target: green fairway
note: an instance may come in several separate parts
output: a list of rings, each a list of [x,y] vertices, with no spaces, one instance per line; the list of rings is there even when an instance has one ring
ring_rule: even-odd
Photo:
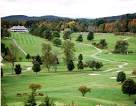
[[[121,84],[116,82],[116,79],[112,79],[112,77],[116,77],[117,71],[122,70],[127,74],[127,78],[131,77],[131,73],[133,69],[136,69],[136,53],[134,54],[123,55],[110,53],[114,48],[116,41],[123,39],[127,39],[129,44],[129,50],[136,51],[136,37],[130,36],[115,36],[114,34],[106,33],[96,33],[93,42],[99,42],[100,39],[105,39],[108,43],[108,48],[105,50],[103,50],[95,56],[92,56],[99,51],[91,45],[92,41],[87,41],[86,39],[87,33],[84,31],[83,36],[84,41],[80,43],[80,42],[75,41],[80,33],[72,33],[72,42],[74,42],[76,50],[75,55],[75,68],[77,61],[77,57],[81,52],[84,58],[84,62],[88,60],[96,59],[103,62],[104,66],[100,71],[93,71],[89,68],[85,68],[84,70],[78,71],[76,67],[73,72],[68,72],[65,65],[63,61],[63,51],[60,47],[56,47],[51,43],[54,52],[58,55],[60,61],[57,72],[54,72],[53,68],[49,73],[43,65],[42,70],[36,75],[31,69],[27,71],[27,68],[31,68],[32,64],[29,60],[29,62],[24,59],[16,63],[20,63],[23,69],[21,76],[11,75],[11,64],[4,61],[3,71],[4,69],[4,76],[2,79],[2,86],[4,89],[6,100],[8,106],[23,106],[27,96],[23,96],[19,97],[15,95],[18,93],[29,93],[32,91],[27,87],[32,83],[38,83],[42,85],[42,88],[38,92],[43,92],[45,96],[47,93],[50,98],[51,96],[57,105],[58,106],[62,106],[66,103],[72,103],[72,101],[79,106],[95,106],[98,104],[102,104],[102,106],[134,106],[134,100],[136,99],[136,95],[132,96],[129,99],[128,95],[123,94],[121,90]],[[17,43],[26,53],[30,53],[32,55],[42,54],[42,43],[49,42],[45,39],[30,35],[29,33],[12,33],[12,37],[9,39],[4,39],[3,41],[8,47],[12,43],[14,43],[11,38],[15,39]],[[86,94],[84,98],[78,90],[80,85],[85,85],[91,88],[91,92]],[[23,58],[26,56],[18,49],[18,55]],[[40,102],[44,97],[36,97],[37,101]],[[125,65],[119,70],[119,65]],[[134,79],[136,82],[136,76]]]

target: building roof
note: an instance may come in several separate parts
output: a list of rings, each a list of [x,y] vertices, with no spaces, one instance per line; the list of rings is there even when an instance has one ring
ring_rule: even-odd
[[[28,29],[23,26],[21,26],[17,25],[19,26],[14,26],[9,29],[11,30],[15,30],[13,29],[17,30],[22,29],[26,30]]]

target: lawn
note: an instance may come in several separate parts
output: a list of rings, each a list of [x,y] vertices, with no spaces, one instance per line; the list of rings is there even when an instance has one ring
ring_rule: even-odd
[[[109,53],[111,49],[112,51],[117,40],[125,39],[129,36],[114,36],[113,34],[106,33],[108,34],[100,34],[96,33],[94,41],[98,43],[100,39],[105,39],[108,43],[108,50],[103,50],[101,54],[97,54],[97,57],[110,60],[114,60],[116,62],[110,62],[103,60],[99,60],[103,62],[104,66],[100,71],[93,71],[87,67],[82,71],[78,71],[76,67],[73,72],[68,72],[62,58],[63,56],[63,51],[60,47],[56,47],[52,45],[54,51],[59,57],[61,60],[56,73],[53,69],[48,73],[46,68],[42,66],[41,72],[37,75],[30,70],[30,71],[22,72],[21,76],[10,75],[11,69],[10,63],[4,63],[4,68],[5,75],[2,79],[2,86],[4,89],[6,100],[8,106],[23,106],[25,100],[28,96],[17,97],[16,94],[19,93],[31,93],[30,89],[28,88],[29,84],[34,83],[38,83],[42,85],[42,88],[37,91],[49,95],[49,97],[52,97],[57,106],[64,106],[61,104],[67,103],[71,103],[72,101],[76,104],[80,106],[94,106],[97,104],[101,104],[104,106],[115,106],[116,103],[119,106],[134,106],[134,101],[136,96],[131,96],[130,98],[126,95],[121,92],[121,84],[116,82],[116,79],[111,79],[111,77],[116,77],[118,69],[118,65],[123,64],[123,62],[127,62],[129,64],[121,69],[126,72],[128,79],[131,75],[132,70],[136,68],[135,63],[136,65],[136,54],[122,55]],[[24,49],[25,52],[33,55],[42,54],[41,50],[42,46],[41,46],[43,42],[48,42],[47,40],[34,36],[33,36],[28,33],[12,33],[12,38],[14,38],[19,46]],[[85,61],[92,59],[94,58],[91,55],[97,52],[95,48],[91,46],[91,42],[86,40],[87,33],[83,33],[83,37],[84,41],[81,43],[75,41],[79,33],[72,33],[72,40],[75,44],[76,51],[75,55],[76,59],[80,53],[82,53]],[[85,97],[82,97],[78,89],[80,85],[86,85],[91,88],[91,92],[87,93]],[[129,50],[133,50],[136,51],[136,37],[130,36],[130,39],[128,39],[129,45]],[[16,63],[20,63],[23,68],[23,71],[25,71],[28,67],[32,66],[32,62],[23,61]],[[4,42],[8,45],[13,42],[9,39],[5,39]],[[43,97],[36,97],[37,101],[40,102]],[[117,68],[110,71],[105,71],[112,68]],[[88,75],[92,73],[93,74],[99,74],[97,75]],[[19,56],[25,57],[23,54]],[[74,62],[77,63],[77,61]],[[136,78],[133,79],[136,80]]]

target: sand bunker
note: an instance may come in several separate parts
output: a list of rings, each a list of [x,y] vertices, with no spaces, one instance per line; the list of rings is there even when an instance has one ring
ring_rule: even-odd
[[[110,77],[110,79],[116,79],[116,77]]]
[[[27,70],[32,70],[32,67],[28,67]]]
[[[101,74],[87,74],[93,76],[99,75]]]

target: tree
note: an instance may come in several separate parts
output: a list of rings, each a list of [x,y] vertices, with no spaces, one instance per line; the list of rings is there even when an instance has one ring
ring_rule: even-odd
[[[61,38],[60,37],[60,33],[58,31],[54,31],[53,33],[53,37]]]
[[[29,85],[29,88],[33,91],[31,92],[36,92],[36,90],[41,89],[42,86],[39,84],[35,84],[33,83]]]
[[[28,100],[25,102],[25,106],[36,106],[37,105],[35,97],[35,93],[33,91],[30,96],[29,94]]]
[[[84,97],[87,92],[91,92],[91,89],[86,86],[80,86],[78,90],[82,93],[82,97],[83,95]]]
[[[71,36],[70,36],[72,32],[70,28],[69,30],[68,28],[64,30],[63,40],[64,38],[64,40],[69,39],[71,39]]]
[[[18,75],[21,74],[22,69],[20,64],[16,64],[15,66],[15,70],[14,68],[16,74]]]
[[[84,67],[84,65],[82,61],[83,59],[83,55],[81,54],[79,54],[78,58],[78,62],[77,66],[78,70],[85,68]]]
[[[62,44],[61,39],[57,38],[54,38],[53,40],[53,44],[56,46],[60,46]]]
[[[82,61],[83,60],[83,56],[84,55],[80,54],[79,53],[78,60]]]
[[[74,60],[74,56],[75,48],[74,42],[73,44],[70,40],[66,40],[65,42],[64,40],[63,47],[62,45],[64,52],[64,57],[65,55],[64,60],[67,65],[69,61]]]
[[[136,33],[136,19],[133,19],[129,21],[128,24],[128,28],[130,32],[135,33]]]
[[[116,53],[127,54],[128,50],[128,44],[129,46],[128,42],[124,40],[119,40],[121,41],[117,41],[115,46],[114,51]]]
[[[44,100],[39,106],[55,106],[55,105],[52,99],[47,96],[46,96]]]
[[[128,94],[130,96],[136,94],[136,82],[135,84],[134,80],[130,79],[128,79],[124,81],[122,87],[122,91],[124,94]]]
[[[93,61],[89,61],[86,63],[89,68],[92,68],[92,70],[95,70],[96,63],[93,59]]]
[[[31,84],[30,83],[29,87],[32,91],[30,96],[29,94],[28,100],[25,102],[25,106],[36,106],[37,105],[35,97],[36,93],[37,88],[38,89],[41,89],[41,85],[39,84]]]
[[[32,69],[35,73],[36,71],[36,75],[41,69],[40,64],[38,61],[35,61],[34,60]]]
[[[72,60],[70,60],[67,64],[67,68],[70,72],[71,71],[75,68],[74,64]]]
[[[123,72],[119,72],[117,76],[117,80],[116,78],[117,82],[119,82],[123,83],[126,79],[126,74]]]
[[[95,64],[96,71],[97,70],[99,70],[102,66],[103,68],[103,63],[102,62],[98,62],[98,60]]]
[[[132,71],[132,75],[136,75],[136,69],[135,69]]]
[[[53,67],[56,73],[57,70],[57,67],[59,63],[59,61],[57,55],[53,54],[52,55],[51,64]]]
[[[3,68],[1,66],[1,79],[3,76]]]
[[[2,39],[4,37],[10,37],[11,35],[11,33],[5,28],[1,28],[1,35]]]
[[[43,62],[46,67],[48,70],[49,71],[52,64],[53,57],[53,53],[51,51],[52,49],[50,44],[48,43],[43,43],[42,48],[42,54]]]
[[[11,47],[8,49],[8,52],[6,58],[10,63],[11,61],[12,67],[12,72],[11,73],[13,74],[15,62],[16,60],[17,49],[16,45],[13,44],[9,46]]]
[[[42,60],[40,56],[38,54],[35,58],[35,62],[36,60],[41,66],[42,64]]]
[[[26,55],[26,59],[28,59],[28,62],[31,57],[29,53]]]
[[[103,68],[103,63],[98,61],[92,60],[94,61],[88,61],[87,63],[88,67],[92,68],[92,70],[97,70],[101,68],[102,66]]]
[[[107,43],[105,39],[101,39],[99,43],[101,49],[102,48],[103,49],[107,47]]]
[[[83,42],[83,38],[81,34],[80,34],[76,40],[76,41]]]
[[[50,40],[49,41],[53,39],[52,33],[51,30],[47,29],[42,32],[42,36],[46,39]]]
[[[84,69],[84,65],[82,61],[83,60],[79,60],[77,66],[78,70],[83,69]]]
[[[87,40],[91,40],[90,41],[94,39],[94,35],[93,32],[90,31],[87,36]]]

